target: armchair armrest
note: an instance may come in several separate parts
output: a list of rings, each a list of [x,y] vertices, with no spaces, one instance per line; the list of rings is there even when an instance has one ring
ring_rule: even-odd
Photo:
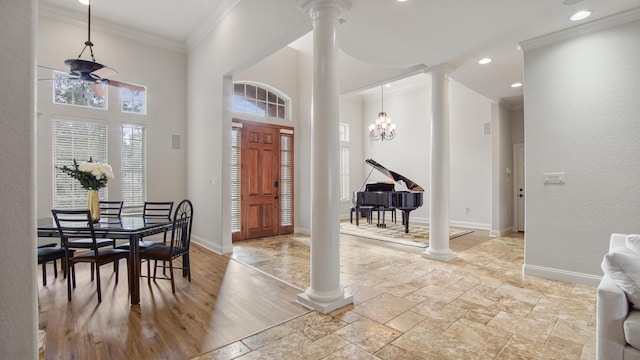
[[[623,324],[629,312],[629,303],[625,294],[621,288],[617,286],[614,280],[605,273],[597,289],[597,316],[596,339],[596,349],[597,359],[622,359],[626,341],[624,333]]]

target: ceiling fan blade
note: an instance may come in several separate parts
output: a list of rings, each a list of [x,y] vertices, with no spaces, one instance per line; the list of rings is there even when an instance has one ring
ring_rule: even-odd
[[[103,79],[107,79],[119,73],[117,71],[113,69],[103,65],[103,67],[95,70],[91,72],[91,75],[93,75],[97,77]]]
[[[126,88],[133,91],[145,91],[145,87],[137,85],[118,81],[112,80],[103,80],[105,81],[110,85],[115,87]]]
[[[107,83],[106,85],[104,81],[97,81],[95,82],[90,84],[90,87],[97,96],[106,96],[108,88]]]

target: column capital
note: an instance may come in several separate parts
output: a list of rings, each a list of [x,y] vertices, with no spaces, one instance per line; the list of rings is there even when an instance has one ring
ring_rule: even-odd
[[[342,13],[349,10],[351,6],[351,0],[297,0],[298,7],[304,11],[308,11],[312,18],[315,12],[320,9],[325,8],[331,8],[338,9],[342,15]]]
[[[452,72],[456,69],[456,67],[452,65],[447,63],[442,63],[444,64],[439,64],[434,66],[430,66],[425,69],[424,72],[428,74],[448,74]]]

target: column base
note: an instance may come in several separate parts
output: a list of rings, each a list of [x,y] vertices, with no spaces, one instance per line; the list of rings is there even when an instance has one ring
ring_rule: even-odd
[[[353,297],[348,290],[344,290],[342,295],[339,297],[330,301],[322,301],[322,302],[313,300],[309,297],[306,291],[297,295],[297,302],[303,306],[309,309],[314,310],[326,314],[344,306],[348,305],[353,303]]]
[[[448,252],[444,253],[435,253],[430,251],[430,249],[426,249],[421,255],[423,258],[440,261],[447,262],[457,258],[457,254],[456,253],[449,250]]]

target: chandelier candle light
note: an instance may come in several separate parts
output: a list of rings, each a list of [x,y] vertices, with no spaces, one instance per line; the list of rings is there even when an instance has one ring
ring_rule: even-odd
[[[384,85],[381,88],[381,111],[378,115],[378,119],[374,123],[369,125],[369,138],[372,140],[380,140],[382,141],[387,140],[391,140],[395,137],[396,133],[396,125],[391,122],[391,118],[388,118],[386,113],[383,109],[384,98]]]
[[[88,207],[91,213],[91,217],[92,221],[97,223],[100,219],[99,201],[98,194],[99,189],[107,186],[108,180],[114,178],[112,167],[106,163],[93,162],[91,157],[88,162],[82,162],[78,163],[74,158],[72,167],[64,166],[58,168],[64,173],[79,181],[82,187],[89,191],[88,198]]]

